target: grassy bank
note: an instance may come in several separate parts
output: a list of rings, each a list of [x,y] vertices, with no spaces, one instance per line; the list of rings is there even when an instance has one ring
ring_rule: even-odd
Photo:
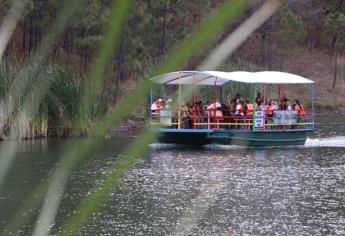
[[[0,136],[24,139],[28,139],[52,136],[58,137],[77,136],[84,136],[92,133],[94,125],[107,111],[107,102],[108,100],[106,95],[100,95],[90,104],[85,99],[83,80],[82,76],[71,73],[58,64],[53,63],[42,65],[29,64],[29,62],[20,63],[14,59],[10,61],[3,61],[0,65]],[[81,105],[85,104],[90,107],[89,113],[82,116]]]

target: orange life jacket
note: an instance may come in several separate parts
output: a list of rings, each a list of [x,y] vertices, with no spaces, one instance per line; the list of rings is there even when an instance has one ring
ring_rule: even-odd
[[[304,106],[300,105],[300,109],[298,111],[298,115],[301,116],[305,116],[306,113],[305,110]]]
[[[252,104],[247,104],[247,115],[252,115],[254,110],[254,105]]]
[[[266,110],[267,114],[268,115],[273,115],[273,106],[275,105],[271,105],[267,107],[267,112]]]

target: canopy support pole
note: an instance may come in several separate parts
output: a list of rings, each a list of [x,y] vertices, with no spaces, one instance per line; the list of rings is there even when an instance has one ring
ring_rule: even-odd
[[[151,85],[150,92],[150,100],[149,111],[150,117],[152,120],[152,112],[151,107],[153,103],[153,90]]]
[[[284,88],[282,83],[280,86],[280,92],[281,106],[282,106],[281,109],[284,110],[285,110],[285,100],[284,102],[283,97],[284,91],[283,93]]]
[[[214,107],[212,108],[214,108],[214,112],[213,116],[214,122],[212,123],[216,123],[216,112],[217,106],[216,108],[217,96],[217,84],[216,86],[217,80],[217,76],[214,82],[214,104],[213,102]]]
[[[196,96],[195,92],[196,94],[195,87],[195,74],[194,72],[193,85],[193,128],[196,129]]]
[[[311,84],[311,90],[310,88],[311,96],[311,109],[312,125],[312,129],[314,129],[314,119],[315,121],[314,114],[314,84]]]
[[[178,110],[178,129],[181,129],[181,85],[179,82],[179,86],[178,90],[179,88],[178,94],[179,92],[178,105],[179,105]]]

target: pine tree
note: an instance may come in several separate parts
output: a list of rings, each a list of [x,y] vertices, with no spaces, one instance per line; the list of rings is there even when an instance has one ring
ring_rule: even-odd
[[[302,42],[305,38],[306,34],[301,17],[298,15],[292,12],[288,7],[284,7],[281,11],[281,18],[280,22],[283,34],[284,41],[287,42]]]
[[[334,90],[336,83],[338,62],[337,64],[338,56],[338,52],[343,53],[345,46],[345,6],[344,1],[340,0],[327,0],[327,6],[325,24],[326,30],[329,36],[331,34],[331,46],[333,53],[334,60],[333,73],[333,80],[332,87]]]

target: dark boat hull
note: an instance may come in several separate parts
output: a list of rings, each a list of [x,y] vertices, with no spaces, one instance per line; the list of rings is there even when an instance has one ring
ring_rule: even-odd
[[[259,131],[227,130],[187,130],[165,129],[161,129],[157,132],[157,140],[162,143],[171,143],[189,145],[203,145],[212,143],[230,145],[248,146],[259,147],[276,146],[299,145],[304,145],[306,141],[306,133],[313,130],[290,130],[286,131],[280,130]]]
[[[208,132],[188,132],[188,130],[184,130],[184,131],[173,129],[175,130],[161,130],[157,132],[156,133],[157,140],[161,143],[170,143],[186,145],[205,145],[210,143],[211,141],[208,137]]]

